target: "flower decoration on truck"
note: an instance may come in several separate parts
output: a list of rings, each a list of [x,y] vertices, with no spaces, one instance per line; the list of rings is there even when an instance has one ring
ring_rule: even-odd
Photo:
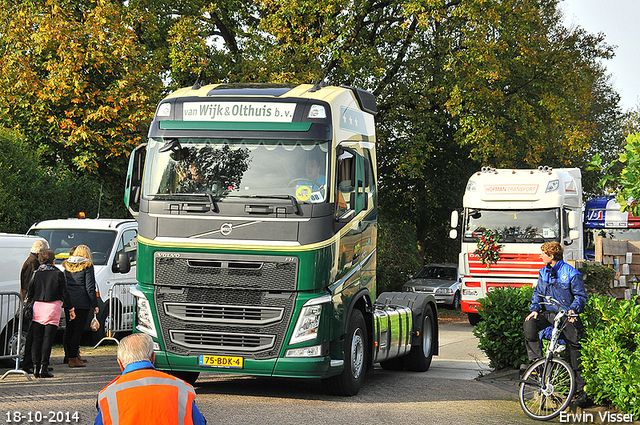
[[[477,239],[477,248],[474,253],[488,269],[491,264],[496,264],[500,258],[500,252],[504,245],[498,243],[499,241],[500,235],[490,230],[485,230],[481,236]]]

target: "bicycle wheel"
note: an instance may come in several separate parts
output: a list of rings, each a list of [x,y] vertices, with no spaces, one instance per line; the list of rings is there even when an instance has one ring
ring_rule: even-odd
[[[568,405],[575,391],[575,376],[571,366],[561,359],[552,358],[547,367],[546,375],[543,379],[545,359],[541,359],[533,363],[526,371],[520,383],[519,390],[519,399],[522,410],[531,418],[537,420],[550,420],[559,415]]]

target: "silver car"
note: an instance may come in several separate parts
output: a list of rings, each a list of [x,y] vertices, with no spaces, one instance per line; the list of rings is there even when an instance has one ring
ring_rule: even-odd
[[[403,289],[404,292],[419,292],[433,294],[437,303],[454,310],[460,309],[461,299],[461,277],[458,272],[458,267],[454,264],[427,264],[419,270],[411,280],[404,284]]]

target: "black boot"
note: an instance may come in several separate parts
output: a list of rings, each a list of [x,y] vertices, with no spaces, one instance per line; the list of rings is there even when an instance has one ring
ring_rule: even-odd
[[[40,369],[40,377],[43,378],[50,378],[54,377],[54,375],[48,371],[48,366],[47,364],[43,364]]]
[[[40,364],[33,363],[33,373],[36,378],[39,378],[40,376]]]

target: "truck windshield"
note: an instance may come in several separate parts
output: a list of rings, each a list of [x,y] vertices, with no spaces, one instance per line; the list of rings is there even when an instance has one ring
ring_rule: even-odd
[[[205,138],[182,138],[170,140],[150,139],[143,180],[143,197],[148,200],[173,198],[180,199],[207,195],[216,200],[240,196],[287,197],[294,196],[298,202],[323,203],[327,197],[327,187],[329,143],[325,141],[288,140],[209,139]]]
[[[500,242],[523,243],[537,242],[560,241],[560,212],[559,208],[532,210],[489,210],[466,208],[465,213],[464,242],[475,242],[487,229],[500,234]]]
[[[118,232],[106,230],[76,229],[31,229],[28,233],[45,238],[49,244],[50,249],[54,251],[57,260],[61,260],[55,264],[61,264],[61,261],[69,257],[70,248],[79,245],[87,245],[90,249],[93,263],[98,266],[106,265],[111,250]]]

